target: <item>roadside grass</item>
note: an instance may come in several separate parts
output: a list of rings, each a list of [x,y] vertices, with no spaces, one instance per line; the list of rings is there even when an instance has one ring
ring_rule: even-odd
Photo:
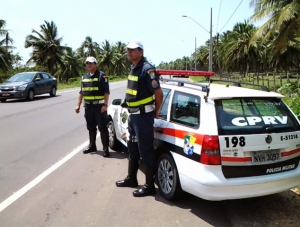
[[[72,78],[70,79],[69,79],[68,83],[66,83],[58,82],[58,90],[60,90],[79,87],[81,86],[81,78]],[[113,82],[125,80],[127,79],[127,76],[110,76],[109,78],[109,82]]]

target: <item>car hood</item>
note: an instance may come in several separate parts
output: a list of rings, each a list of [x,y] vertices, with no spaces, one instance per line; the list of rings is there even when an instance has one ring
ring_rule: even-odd
[[[0,83],[0,87],[16,87],[26,84],[28,84],[28,82],[20,81],[22,82],[10,82]]]

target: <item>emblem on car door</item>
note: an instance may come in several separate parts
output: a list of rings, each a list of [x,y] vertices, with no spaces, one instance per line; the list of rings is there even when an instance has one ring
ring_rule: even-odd
[[[121,119],[123,124],[125,124],[125,122],[126,122],[128,118],[128,114],[124,111],[124,112],[120,114]]]
[[[188,155],[192,155],[194,152],[194,146],[196,139],[193,135],[189,134],[187,135],[185,135],[184,138],[184,144],[183,149],[184,153]]]
[[[272,137],[269,135],[268,134],[265,138],[266,143],[269,144],[272,142]]]

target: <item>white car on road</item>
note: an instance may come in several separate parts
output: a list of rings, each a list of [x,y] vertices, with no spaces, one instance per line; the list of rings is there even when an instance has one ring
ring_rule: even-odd
[[[174,199],[184,191],[207,200],[224,200],[254,197],[277,193],[300,185],[300,123],[296,116],[282,100],[283,95],[268,91],[264,86],[262,90],[244,88],[242,83],[214,84],[212,80],[199,83],[195,83],[163,79],[161,85],[164,96],[163,105],[160,114],[160,119],[155,119],[155,140],[154,144],[158,159],[157,166],[157,180],[160,192],[168,200]],[[126,146],[127,134],[127,121],[129,114],[126,108],[120,107],[121,99],[114,99],[108,109],[110,120],[108,125],[110,133],[110,147],[117,150],[120,145]],[[158,73],[169,75],[183,73],[179,71],[158,70]],[[188,75],[198,75],[202,72],[193,71]]]

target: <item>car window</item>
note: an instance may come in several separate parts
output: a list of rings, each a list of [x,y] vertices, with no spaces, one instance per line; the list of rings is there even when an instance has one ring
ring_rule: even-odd
[[[35,79],[39,79],[37,78],[42,79],[42,77],[40,73],[37,73],[35,77]]]
[[[50,76],[48,74],[44,73],[42,73],[43,78],[46,79],[50,79]]]
[[[270,132],[287,132],[296,130],[300,130],[300,126],[294,116],[282,101],[278,99],[274,98],[240,98],[242,99],[220,100],[216,100],[215,102],[219,133],[221,135],[246,134],[256,134]]]
[[[174,95],[172,102],[171,112],[171,116],[170,121],[185,125],[190,127],[197,128],[199,127],[200,111],[200,98],[201,97],[190,94],[179,92],[175,92]]]
[[[165,119],[167,119],[168,109],[168,108],[170,101],[170,97],[171,91],[170,89],[162,88],[163,94],[163,102],[162,107],[160,111],[160,118]]]

